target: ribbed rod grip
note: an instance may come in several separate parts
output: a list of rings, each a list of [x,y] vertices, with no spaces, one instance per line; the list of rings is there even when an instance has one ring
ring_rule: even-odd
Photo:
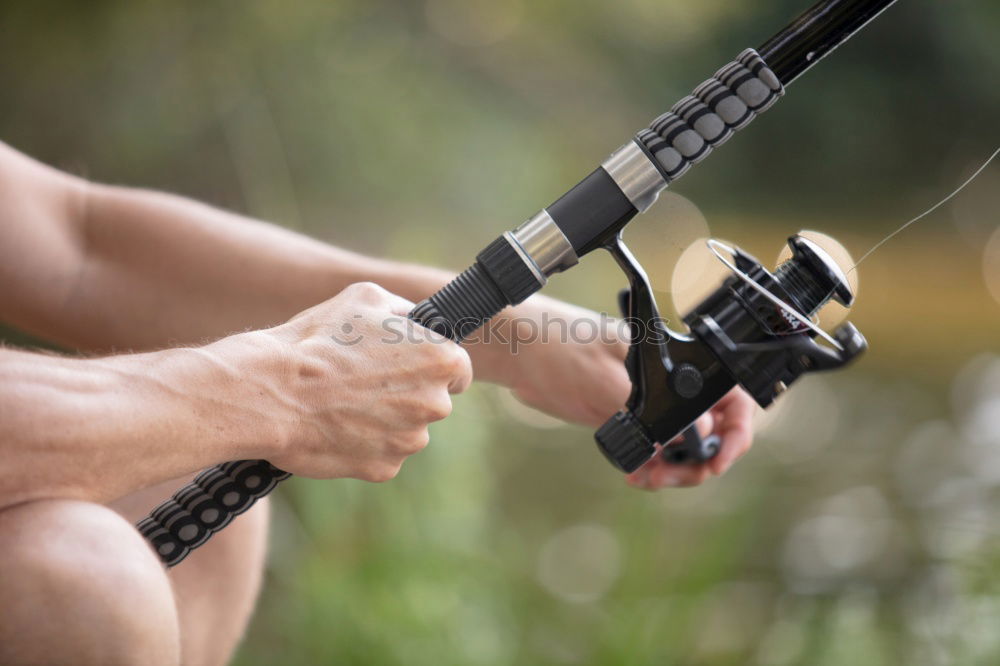
[[[235,517],[248,510],[256,501],[265,496],[280,482],[291,475],[263,460],[244,460],[220,464],[203,471],[190,483],[184,486],[137,524],[137,528],[166,566],[171,567],[182,561],[191,551],[207,542],[211,537],[229,524]]]

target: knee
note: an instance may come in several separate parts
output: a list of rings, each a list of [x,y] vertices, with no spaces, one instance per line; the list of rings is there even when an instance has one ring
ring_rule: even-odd
[[[173,594],[164,569],[137,531],[114,511],[95,504],[64,500],[46,500],[0,510],[0,599],[4,599],[0,613],[0,663],[149,664],[177,664],[179,660],[178,620]]]

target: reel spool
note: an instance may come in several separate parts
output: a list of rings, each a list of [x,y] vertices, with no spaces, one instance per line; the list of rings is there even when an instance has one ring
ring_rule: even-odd
[[[622,471],[632,472],[656,454],[655,443],[668,442],[683,433],[683,442],[663,448],[664,459],[672,463],[703,462],[718,453],[718,437],[700,438],[692,423],[738,383],[764,408],[804,373],[843,367],[867,348],[867,341],[851,323],[844,323],[830,336],[813,321],[816,314],[831,299],[849,308],[855,297],[846,274],[825,249],[800,233],[787,240],[793,256],[771,272],[749,253],[716,240],[707,241],[712,252],[733,272],[718,288],[683,318],[691,333],[672,332],[662,320],[645,273],[618,235],[605,246],[628,277],[631,285],[619,295],[621,308],[630,325],[631,339],[626,365],[633,387],[625,409],[610,418],[594,435],[599,447],[611,463]]]

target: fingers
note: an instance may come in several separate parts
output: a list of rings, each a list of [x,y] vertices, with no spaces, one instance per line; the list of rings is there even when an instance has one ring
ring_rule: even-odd
[[[717,420],[715,431],[721,438],[720,454],[707,463],[713,474],[720,475],[729,469],[736,460],[748,451],[752,444],[752,420],[756,404],[751,397],[737,386],[727,394],[712,410]]]
[[[633,487],[646,490],[655,490],[667,487],[689,487],[699,485],[707,479],[710,473],[706,465],[674,465],[663,462],[658,453],[651,460],[634,472],[626,476],[626,483]]]
[[[711,460],[699,465],[672,465],[664,462],[658,454],[642,467],[626,477],[626,481],[630,486],[650,490],[666,487],[687,487],[701,484],[711,475],[720,475],[726,472],[736,460],[747,452],[752,444],[752,419],[755,409],[755,404],[752,398],[738,387],[732,390],[707,413],[702,415],[695,423],[702,438],[714,433],[721,437],[719,453]]]
[[[471,360],[466,350],[454,343],[449,343],[448,349],[449,349],[450,358],[445,362],[445,368],[450,378],[448,385],[448,392],[452,394],[456,394],[464,392],[470,385],[473,379],[473,370]]]
[[[441,335],[414,322],[407,320],[408,334],[413,334],[409,339],[414,341],[420,348],[418,353],[427,353],[432,355],[430,360],[435,372],[435,378],[440,379],[446,382],[448,393],[455,394],[462,393],[470,386],[473,379],[473,368],[470,356],[465,348]]]
[[[697,418],[694,424],[699,434],[703,438],[705,438],[711,434],[716,423],[716,419],[712,412],[710,411],[703,414]]]
[[[288,446],[271,457],[276,464],[296,474],[326,478],[347,476],[372,481],[387,481],[395,476],[403,460],[423,449],[428,444],[428,424],[447,418],[452,410],[451,394],[466,391],[472,380],[472,366],[468,353],[456,343],[407,319],[414,304],[372,283],[351,284],[335,297],[308,310],[272,330],[282,348],[267,351],[269,362],[262,366],[275,371],[272,383],[277,387],[274,408],[288,411]]]
[[[448,393],[455,394],[465,391],[471,383],[473,377],[471,361],[467,352],[457,344],[435,332],[411,321],[407,316],[414,306],[412,302],[396,295],[371,282],[364,282],[351,285],[341,293],[357,302],[388,310],[392,314],[404,319],[408,334],[414,334],[408,338],[419,344],[434,345],[427,350],[436,356],[432,362],[437,371],[437,377],[446,383]],[[446,411],[450,413],[450,400]],[[439,420],[445,416],[441,416],[432,420]]]
[[[674,465],[666,463],[658,455],[655,460],[659,463],[652,466],[647,479],[647,487],[653,490],[666,487],[690,487],[702,484],[709,477],[710,472],[706,465],[702,464],[696,465]]]
[[[626,482],[634,487],[651,490],[667,487],[688,487],[701,484],[707,479],[711,472],[706,464],[692,465],[678,465],[666,463],[660,456],[663,447],[658,446],[656,455],[642,467],[626,477]],[[714,419],[711,413],[704,413],[694,423],[701,437],[706,437],[712,432]]]
[[[465,391],[472,382],[472,364],[467,352],[457,344],[441,335],[408,319],[408,315],[414,306],[412,302],[388,291],[373,282],[361,282],[350,285],[339,294],[357,304],[369,305],[379,309],[383,309],[400,318],[399,324],[401,329],[406,329],[408,339],[420,344],[432,344],[436,349],[437,356],[433,363],[439,371],[438,377],[446,382],[449,393],[456,394]]]

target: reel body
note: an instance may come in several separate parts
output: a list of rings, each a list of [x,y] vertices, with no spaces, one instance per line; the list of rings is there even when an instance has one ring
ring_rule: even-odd
[[[732,252],[733,263],[725,262],[735,273],[683,318],[691,333],[683,334],[671,330],[660,316],[648,278],[618,234],[605,245],[628,278],[630,286],[619,295],[620,306],[630,328],[630,348],[625,362],[633,388],[625,408],[613,416],[594,434],[599,448],[613,465],[625,472],[632,472],[656,454],[655,443],[665,443],[684,433],[682,443],[664,447],[664,459],[671,463],[702,462],[717,454],[719,443],[716,437],[702,439],[691,424],[737,384],[744,388],[764,408],[806,372],[834,369],[846,365],[867,348],[866,340],[851,323],[842,324],[831,339],[809,320],[831,298],[848,307],[854,298],[843,271],[821,247],[799,234],[788,239],[794,256],[771,273],[747,252],[714,242]],[[817,334],[829,339],[831,346],[816,343]]]

